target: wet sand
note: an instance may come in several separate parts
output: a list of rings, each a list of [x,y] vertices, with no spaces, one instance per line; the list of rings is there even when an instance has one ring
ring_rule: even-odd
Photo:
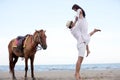
[[[82,80],[120,80],[120,69],[117,69],[113,70],[82,70],[81,72]],[[43,71],[35,72],[35,76],[36,80],[75,80],[74,73],[74,71],[69,71],[63,70],[61,71]],[[11,75],[9,72],[0,71],[0,80],[12,80]],[[15,75],[16,73],[16,76],[17,80],[24,80],[24,71],[16,71]],[[32,73],[28,72],[28,80],[32,80],[30,76],[32,75],[30,74]]]

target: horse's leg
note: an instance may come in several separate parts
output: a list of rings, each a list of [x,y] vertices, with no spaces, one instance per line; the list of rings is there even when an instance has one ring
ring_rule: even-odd
[[[14,80],[16,80],[14,68],[17,61],[18,61],[18,57],[16,56],[14,56],[13,65],[13,74]]]
[[[13,66],[14,68],[17,61],[18,61],[18,57],[16,55],[14,58],[13,64],[15,65]]]
[[[13,53],[9,54],[9,65],[10,71],[12,74],[12,79],[15,80],[16,80],[16,78],[14,72],[14,65],[13,58],[13,54],[11,54]]]
[[[12,72],[12,70],[13,58],[12,54],[9,54],[9,67],[11,74]]]
[[[25,57],[25,80],[27,79],[27,75],[28,67],[28,59],[29,58]]]
[[[34,80],[35,80],[34,75],[34,64],[33,66],[34,60],[34,55],[30,57],[31,65],[31,76],[33,79]]]
[[[14,57],[13,66],[13,73],[15,74],[14,70],[16,62],[18,61],[18,57],[16,56]]]

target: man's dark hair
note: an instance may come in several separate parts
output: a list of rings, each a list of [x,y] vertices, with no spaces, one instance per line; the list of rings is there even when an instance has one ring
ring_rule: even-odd
[[[70,25],[68,28],[71,29],[72,27],[73,20],[72,22],[71,20]]]

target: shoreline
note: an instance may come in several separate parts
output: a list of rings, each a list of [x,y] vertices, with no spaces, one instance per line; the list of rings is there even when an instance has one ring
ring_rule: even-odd
[[[120,78],[120,69],[114,69],[116,70],[112,69],[107,69],[109,70],[81,70],[81,75],[83,80],[119,80]],[[74,70],[61,70],[63,71],[59,70],[53,70],[51,71],[35,71],[34,75],[35,75],[36,80],[75,80],[74,74]],[[11,74],[7,71],[3,72],[5,71],[1,71],[0,74],[0,80],[9,80],[13,79],[11,78]],[[24,73],[26,72],[22,71],[15,71],[16,76],[17,80],[24,80]],[[32,80],[31,77],[31,73],[32,72],[28,71],[28,80]]]
[[[56,70],[74,70],[75,68],[75,64],[61,64],[57,65],[34,65],[34,71],[50,71],[53,70],[51,71]],[[108,63],[110,64],[107,63],[105,64],[82,64],[81,69],[82,70],[100,70],[115,69],[120,69],[120,63]],[[0,65],[0,71],[9,71],[9,65]],[[16,65],[15,68],[15,70],[20,71],[24,71],[25,65]],[[30,65],[28,65],[29,67],[28,72],[30,69]]]

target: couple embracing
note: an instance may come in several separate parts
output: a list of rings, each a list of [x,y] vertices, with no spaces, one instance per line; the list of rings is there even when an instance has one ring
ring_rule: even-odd
[[[87,51],[87,55],[85,56],[88,56],[90,52],[88,44],[90,40],[90,37],[95,33],[102,30],[98,29],[95,29],[89,33],[88,32],[88,24],[86,18],[85,19],[86,15],[85,12],[79,5],[75,4],[72,6],[72,10],[73,10],[77,13],[74,21],[68,21],[66,24],[66,25],[70,30],[72,34],[75,38],[77,41],[77,46],[78,54],[78,58],[76,63],[75,76],[76,80],[82,80],[80,73],[81,66],[85,53],[85,49]]]

